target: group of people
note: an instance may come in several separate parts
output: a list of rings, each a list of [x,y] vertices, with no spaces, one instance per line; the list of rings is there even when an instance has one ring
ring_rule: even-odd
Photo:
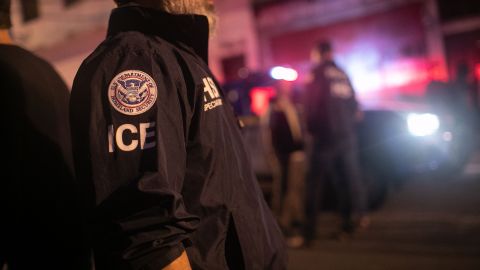
[[[282,232],[264,199],[252,169],[242,137],[240,123],[207,65],[209,33],[213,32],[216,20],[212,0],[115,0],[118,6],[111,13],[106,38],[82,64],[76,75],[71,93],[51,65],[21,47],[14,45],[10,33],[9,0],[0,0],[0,69],[2,90],[12,98],[7,104],[4,144],[6,148],[0,193],[0,269],[4,263],[9,270],[38,268],[118,270],[137,269],[286,269],[286,249]],[[268,113],[269,138],[279,162],[282,205],[281,228],[299,237],[296,246],[309,246],[315,239],[318,213],[327,177],[333,185],[342,221],[338,237],[351,235],[366,222],[366,193],[359,166],[355,126],[362,117],[352,86],[345,72],[334,63],[332,45],[327,41],[320,41],[312,52],[313,68],[306,86],[302,114],[298,112],[290,97],[291,84],[278,80],[277,94]],[[312,139],[305,173],[299,172],[306,151],[305,130]]]
[[[10,99],[6,104],[3,170],[6,175],[1,179],[0,196],[0,265],[8,265],[8,270],[27,269],[91,269],[92,265],[98,270],[156,269],[286,269],[286,251],[282,233],[264,199],[247,156],[238,121],[207,65],[208,38],[216,22],[212,0],[116,0],[118,7],[112,11],[106,38],[82,64],[74,80],[71,94],[51,65],[29,52],[13,44],[9,31],[9,0],[0,0],[0,60],[1,88]]]
[[[322,40],[313,49],[311,55],[313,66],[304,91],[302,110],[297,110],[292,98],[292,85],[285,81],[278,81],[276,85],[277,96],[272,100],[266,123],[269,131],[269,140],[279,164],[282,204],[280,211],[280,223],[289,239],[288,243],[293,247],[309,246],[315,238],[318,212],[324,198],[323,194],[328,180],[332,184],[341,218],[341,229],[333,236],[341,239],[349,237],[359,229],[368,225],[368,219],[366,215],[366,191],[362,181],[357,151],[356,124],[362,119],[362,113],[357,102],[354,91],[347,75],[333,62],[333,51],[330,41]],[[306,159],[308,164],[305,175],[294,171],[304,169],[297,164]],[[305,136],[303,130],[311,136],[311,145],[305,146]],[[311,154],[306,158],[300,158],[305,151]],[[292,213],[303,213],[303,215],[292,215]]]
[[[2,77],[2,90],[12,98],[6,105],[3,171],[7,174],[1,181],[0,268],[7,264],[9,270],[46,268],[53,269],[188,269],[286,269],[286,251],[282,232],[264,199],[247,156],[238,121],[207,65],[208,39],[215,26],[214,6],[212,0],[116,0],[118,7],[112,11],[106,38],[82,64],[76,75],[71,93],[50,64],[14,43],[10,35],[10,0],[0,0],[0,73]],[[308,88],[305,106],[306,126],[313,139],[313,147],[306,179],[306,211],[291,211],[308,244],[314,239],[319,201],[325,175],[330,173],[337,191],[342,217],[342,232],[352,233],[365,209],[365,197],[360,182],[354,131],[355,120],[360,116],[354,92],[345,73],[334,64],[330,43],[322,42],[314,52],[315,66]],[[288,97],[288,85],[279,83],[279,89],[285,90],[278,95],[271,116],[272,129],[288,130],[288,138],[272,137],[283,170],[282,193],[286,196],[289,164],[302,159],[304,145],[300,118]],[[336,175],[338,165],[345,175]]]

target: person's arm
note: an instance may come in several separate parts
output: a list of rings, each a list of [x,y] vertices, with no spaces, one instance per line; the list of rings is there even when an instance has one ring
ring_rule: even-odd
[[[354,112],[354,118],[357,123],[363,121],[364,115],[364,114],[358,102],[356,95],[356,93],[349,79],[348,82],[348,83],[350,87],[352,90],[351,104],[353,112]]]
[[[74,139],[77,170],[80,181],[84,181],[91,200],[91,234],[93,239],[96,262],[110,269],[116,265],[129,265],[133,269],[155,270],[183,264],[186,244],[190,243],[189,236],[195,229],[200,219],[187,211],[181,192],[186,170],[186,140],[192,112],[186,99],[182,94],[184,86],[173,78],[172,69],[165,68],[173,63],[165,64],[159,55],[145,55],[147,52],[139,51],[109,58],[109,62],[92,60],[80,69],[73,86],[71,102],[72,131]]]

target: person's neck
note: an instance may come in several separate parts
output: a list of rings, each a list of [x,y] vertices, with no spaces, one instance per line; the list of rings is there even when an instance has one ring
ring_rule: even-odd
[[[0,44],[13,44],[13,42],[10,35],[9,30],[5,29],[0,29]]]
[[[158,10],[165,11],[160,3],[154,1],[146,0],[135,0],[137,1],[127,3],[125,4],[119,5],[119,7],[132,6],[139,6],[154,9]]]

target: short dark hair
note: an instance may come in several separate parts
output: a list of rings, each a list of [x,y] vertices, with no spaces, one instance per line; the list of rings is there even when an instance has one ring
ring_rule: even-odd
[[[7,29],[11,27],[10,12],[10,6],[11,0],[0,0],[0,29]]]
[[[321,40],[317,42],[316,49],[320,54],[324,54],[332,51],[332,46],[329,40]]]

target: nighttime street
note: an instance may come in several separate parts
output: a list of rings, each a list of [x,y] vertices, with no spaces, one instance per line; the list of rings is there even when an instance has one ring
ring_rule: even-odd
[[[334,213],[327,213],[320,216],[318,238],[311,249],[290,250],[290,258],[289,269],[307,270],[320,269],[340,270],[347,269],[366,269],[371,270],[390,269],[433,269],[437,270],[446,269],[480,269],[480,195],[480,155],[477,154],[466,167],[462,176],[450,178],[434,177],[423,177],[413,178],[398,191],[393,192],[383,208],[371,214],[371,226],[365,231],[360,233],[352,240],[340,242],[328,239],[337,227],[337,221]]]
[[[10,100],[6,102],[3,171],[7,173],[0,182],[0,270],[323,270],[480,270],[480,0],[0,0],[0,87]]]

